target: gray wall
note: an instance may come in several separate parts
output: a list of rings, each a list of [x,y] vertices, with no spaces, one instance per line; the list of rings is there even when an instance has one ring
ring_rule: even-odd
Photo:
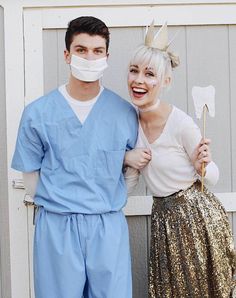
[[[4,12],[2,7],[0,7],[0,141],[0,205],[0,298],[6,298],[11,297],[10,281],[10,266],[9,237],[8,210],[7,171],[7,158],[6,117],[5,92],[5,84],[4,61]]]
[[[190,114],[201,128],[202,124],[195,117],[191,91],[194,85],[202,86],[214,85],[216,89],[216,118],[207,117],[207,121],[206,132],[208,137],[212,139],[212,154],[219,167],[221,175],[219,182],[213,190],[217,192],[228,192],[236,190],[236,159],[234,158],[236,151],[236,118],[234,117],[236,110],[236,103],[234,99],[236,95],[236,85],[234,84],[236,77],[236,26],[188,26],[170,27],[169,32],[171,38],[177,31],[177,36],[172,44],[172,48],[180,55],[181,63],[179,67],[174,71],[174,75],[172,87],[164,96],[164,98]],[[114,90],[127,99],[129,98],[126,83],[127,66],[131,51],[142,41],[144,28],[111,28],[111,41],[109,61],[110,66],[106,71],[103,80],[105,86]],[[65,63],[63,56],[65,30],[44,30],[44,73],[45,93],[68,80],[69,69]],[[139,194],[145,194],[146,191],[143,185],[139,189]],[[225,46],[219,46],[220,43]]]
[[[195,119],[191,90],[194,85],[201,86],[214,85],[216,89],[216,118],[207,117],[207,136],[212,139],[212,151],[213,157],[219,167],[221,174],[219,184],[212,190],[216,192],[227,192],[236,191],[236,120],[235,116],[236,112],[236,87],[235,83],[236,77],[236,26],[223,26],[187,26],[171,27],[169,31],[171,36],[178,32],[172,46],[180,56],[181,64],[174,72],[172,87],[164,97],[169,101],[190,114],[201,128],[202,123]],[[128,95],[126,84],[127,67],[131,51],[143,41],[144,28],[111,28],[111,41],[109,61],[110,66],[104,75],[103,84],[117,92],[128,100]],[[147,298],[147,275],[150,229],[150,218],[146,216],[127,217],[130,231],[130,241],[132,253],[134,292],[134,298]],[[44,73],[45,93],[67,81],[69,70],[63,59],[64,41],[65,30],[45,30],[43,35],[44,41]],[[134,195],[144,195],[148,193],[142,179]],[[236,234],[236,214],[229,213],[229,217],[234,234]]]

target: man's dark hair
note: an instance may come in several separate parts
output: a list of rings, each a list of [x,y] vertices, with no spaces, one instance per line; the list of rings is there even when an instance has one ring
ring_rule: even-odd
[[[108,28],[104,22],[97,18],[90,16],[83,16],[75,19],[69,22],[65,37],[65,42],[66,48],[69,52],[70,50],[70,46],[73,41],[74,36],[75,36],[81,33],[86,33],[92,36],[94,35],[98,35],[102,37],[106,40],[106,51],[108,51],[110,38],[109,37],[110,33]]]

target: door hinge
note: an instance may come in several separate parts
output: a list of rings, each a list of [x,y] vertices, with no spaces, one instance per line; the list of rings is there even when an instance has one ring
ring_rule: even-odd
[[[14,179],[12,182],[12,187],[15,189],[25,189],[24,183],[23,179]]]

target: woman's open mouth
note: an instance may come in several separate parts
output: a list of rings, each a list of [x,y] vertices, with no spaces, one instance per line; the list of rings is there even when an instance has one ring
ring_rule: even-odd
[[[132,89],[133,96],[136,98],[142,98],[147,92],[148,91],[142,88],[134,87]]]

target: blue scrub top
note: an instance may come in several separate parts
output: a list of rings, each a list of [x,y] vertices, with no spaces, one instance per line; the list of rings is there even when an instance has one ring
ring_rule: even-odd
[[[125,205],[127,198],[127,192],[122,170],[125,151],[133,148],[136,142],[138,126],[137,114],[132,105],[113,92],[105,88],[99,97],[83,125],[81,123],[61,93],[57,89],[29,104],[24,110],[19,128],[16,146],[11,168],[24,172],[41,171],[34,200],[37,206],[42,206],[49,211],[65,214],[69,213],[98,214],[119,210]]]

